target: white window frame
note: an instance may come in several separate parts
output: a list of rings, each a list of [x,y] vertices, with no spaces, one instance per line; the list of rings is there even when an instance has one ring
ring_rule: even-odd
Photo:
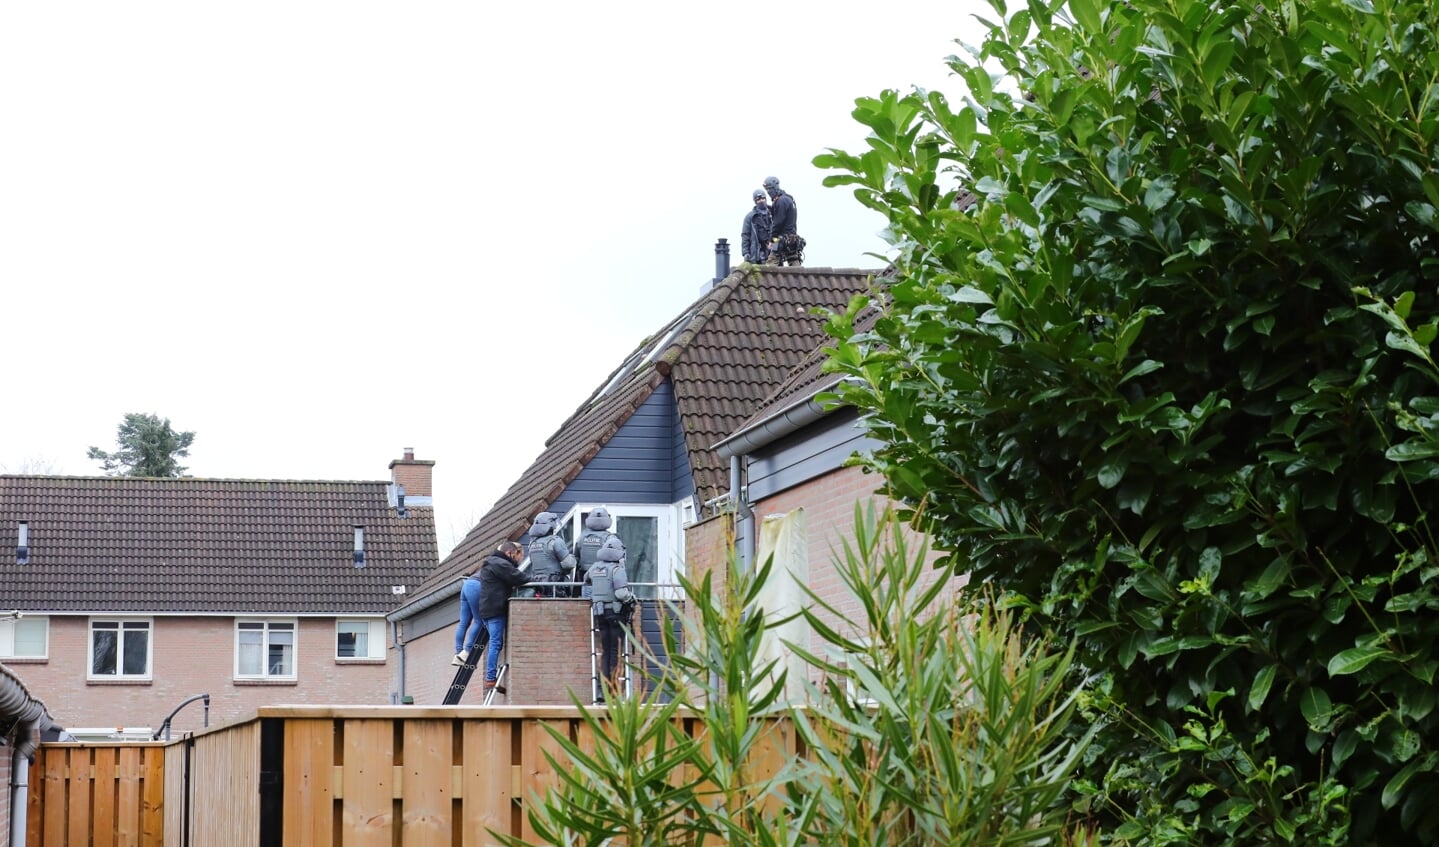
[[[48,660],[48,629],[49,617],[24,615],[20,619],[0,621],[0,660]],[[41,649],[39,653],[29,653],[21,654],[16,652],[16,645],[19,640],[18,633],[22,628],[32,630],[37,627],[40,629]]]
[[[234,652],[233,671],[235,680],[259,680],[296,681],[298,676],[299,636],[298,620],[294,618],[236,618],[234,629]],[[273,626],[276,631],[288,631],[291,635],[291,672],[287,674],[273,674],[269,672],[269,662],[270,636]],[[261,673],[257,674],[242,673],[240,663],[241,649],[240,634],[242,630],[242,624],[248,625],[243,631],[258,631],[262,633],[261,645],[262,653]],[[254,629],[254,625],[261,625],[259,630]]]
[[[681,592],[677,585],[676,573],[684,573],[684,549],[679,540],[679,530],[684,518],[686,502],[692,503],[692,497],[686,500],[671,504],[638,504],[595,502],[578,503],[565,514],[561,521],[571,526],[574,538],[579,538],[584,531],[581,521],[582,515],[602,506],[608,510],[613,520],[611,531],[617,526],[621,517],[657,518],[657,545],[661,560],[657,569],[656,581],[662,585],[671,585],[675,587],[658,590],[657,596],[664,599],[676,600],[681,599]]]
[[[92,681],[118,680],[123,681],[144,681],[153,679],[153,669],[155,630],[153,618],[144,618],[116,616],[91,617],[87,626],[87,647],[86,658],[87,680]],[[116,624],[114,628],[118,633],[116,649],[116,674],[94,673],[94,656],[96,624]],[[135,632],[141,631],[143,623],[143,631],[147,632],[145,670],[140,674],[126,674],[122,672],[124,653],[124,633],[128,631]],[[101,627],[107,630],[111,627]]]
[[[385,621],[381,618],[340,618],[336,620],[335,657],[338,662],[384,659],[386,654],[385,629]],[[339,639],[346,625],[354,627],[362,625],[367,627],[367,655],[341,656]]]

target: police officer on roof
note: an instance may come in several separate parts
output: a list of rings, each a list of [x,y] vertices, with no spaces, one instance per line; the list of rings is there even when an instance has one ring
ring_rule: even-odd
[[[755,190],[752,196],[753,206],[745,216],[742,227],[741,242],[742,255],[746,261],[756,264],[763,264],[768,257],[768,251],[771,228],[771,217],[764,190]]]
[[[779,180],[772,175],[764,179],[763,186],[772,201],[770,210],[771,218],[770,251],[766,263],[774,265],[802,266],[805,240],[797,234],[797,208],[794,198],[780,188]]]

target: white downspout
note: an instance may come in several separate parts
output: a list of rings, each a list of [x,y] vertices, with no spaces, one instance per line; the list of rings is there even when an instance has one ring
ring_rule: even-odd
[[[9,844],[23,847],[27,842],[28,777],[30,758],[17,748],[12,755],[11,769],[10,814],[11,829]]]

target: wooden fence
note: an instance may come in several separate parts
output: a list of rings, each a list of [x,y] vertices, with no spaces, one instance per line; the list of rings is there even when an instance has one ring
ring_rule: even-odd
[[[591,731],[573,707],[264,707],[255,717],[166,744],[105,745],[45,744],[37,754],[30,804],[28,847],[80,847],[84,845],[135,845],[139,847],[269,847],[274,844],[313,847],[474,847],[501,843],[488,830],[534,839],[524,805],[558,783],[544,753],[560,754],[547,726],[589,748]],[[774,768],[794,754],[791,732],[776,730],[765,757]]]
[[[41,745],[29,774],[27,847],[60,847],[64,845],[95,845],[99,847],[160,847],[165,840],[166,751],[161,743]]]

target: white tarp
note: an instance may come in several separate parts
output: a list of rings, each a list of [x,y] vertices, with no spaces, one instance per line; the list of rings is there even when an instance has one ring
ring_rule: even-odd
[[[809,578],[807,533],[804,509],[799,508],[785,514],[767,515],[762,520],[758,535],[755,562],[757,569],[773,554],[770,577],[760,596],[760,605],[768,623],[798,614],[806,598],[801,586],[807,585]],[[761,643],[758,658],[759,666],[778,660],[777,669],[787,670],[788,674],[783,699],[793,702],[803,700],[805,664],[784,642],[788,642],[810,649],[810,627],[802,618],[796,618],[767,631]]]

